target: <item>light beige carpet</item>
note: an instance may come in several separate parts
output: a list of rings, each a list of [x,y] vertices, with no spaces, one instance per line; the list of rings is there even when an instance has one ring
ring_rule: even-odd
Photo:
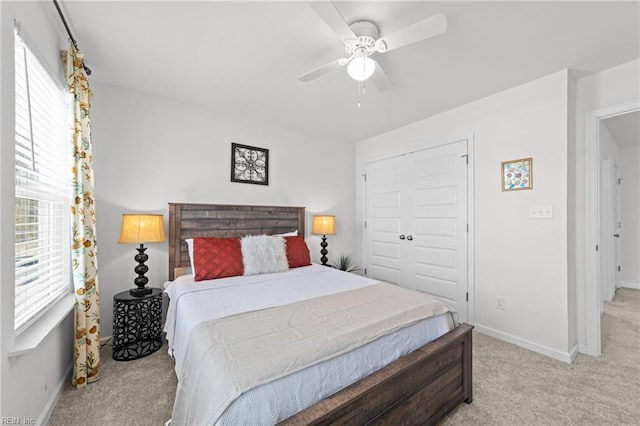
[[[579,354],[573,364],[567,364],[480,334],[474,333],[474,399],[472,405],[462,404],[441,423],[445,425],[640,425],[640,290],[623,289],[619,289],[614,300],[606,304],[601,322],[602,338],[602,356],[596,358]]]
[[[602,319],[602,355],[599,359],[579,354],[574,364],[566,364],[481,334],[474,332],[474,402],[469,405],[463,403],[443,421],[441,425],[640,425],[640,290],[620,289],[613,302],[607,303]],[[157,352],[140,360],[121,362],[111,360],[111,346],[105,346],[102,351],[102,371],[100,380],[81,390],[67,386],[50,420],[51,426],[132,425],[162,425],[170,418],[176,385],[173,363],[164,346]]]
[[[101,349],[101,372],[99,380],[82,389],[77,389],[68,383],[48,423],[52,426],[103,426],[148,425],[161,426],[170,418],[177,384],[172,357],[168,356],[166,344],[149,356],[133,361],[114,361],[111,356],[112,346],[108,344]]]

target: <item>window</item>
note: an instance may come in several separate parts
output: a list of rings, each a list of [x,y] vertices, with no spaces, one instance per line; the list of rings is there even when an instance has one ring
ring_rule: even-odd
[[[63,89],[20,36],[16,33],[15,38],[15,293],[15,329],[18,334],[71,290],[69,221],[71,152],[67,131],[68,122]]]

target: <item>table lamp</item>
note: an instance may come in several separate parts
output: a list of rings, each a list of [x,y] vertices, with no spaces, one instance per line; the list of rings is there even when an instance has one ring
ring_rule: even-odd
[[[148,259],[148,255],[144,253],[146,249],[143,243],[152,243],[165,241],[165,237],[163,225],[163,215],[157,214],[123,214],[121,233],[118,243],[123,244],[139,244],[138,251],[134,258],[139,264],[133,269],[139,276],[135,278],[134,283],[137,287],[130,290],[131,296],[140,297],[152,293],[152,289],[146,286],[148,279],[144,274],[148,271],[148,267],[144,264]]]
[[[326,235],[336,235],[335,226],[335,215],[313,215],[313,221],[312,234],[317,235],[322,235],[321,250],[322,257],[321,258],[322,265],[327,266],[327,262],[328,258],[326,256],[328,252],[327,248],[328,244],[326,240]]]

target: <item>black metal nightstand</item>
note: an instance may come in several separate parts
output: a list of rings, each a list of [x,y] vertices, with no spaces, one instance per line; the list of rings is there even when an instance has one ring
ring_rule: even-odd
[[[158,350],[162,345],[162,288],[152,288],[151,294],[139,297],[132,296],[128,290],[115,295],[113,301],[113,359],[126,361],[140,358],[148,355]]]

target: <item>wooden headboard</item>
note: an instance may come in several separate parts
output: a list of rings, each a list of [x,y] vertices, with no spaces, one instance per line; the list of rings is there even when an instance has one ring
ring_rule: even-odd
[[[265,234],[269,235],[289,232],[298,230],[299,235],[305,236],[305,207],[261,206],[205,204],[169,203],[169,279],[173,280],[176,276],[176,271],[191,267],[185,238],[202,237],[242,237],[248,235],[254,235]]]

